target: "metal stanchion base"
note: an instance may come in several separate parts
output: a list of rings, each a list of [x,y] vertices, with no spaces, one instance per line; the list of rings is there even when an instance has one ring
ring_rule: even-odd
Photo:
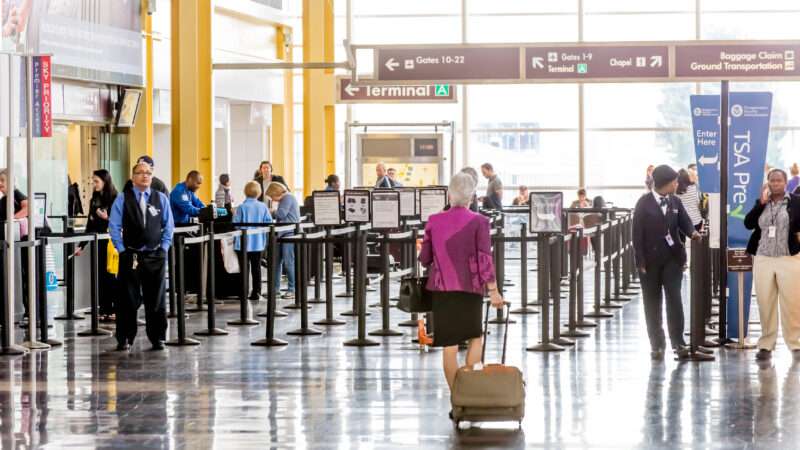
[[[347,291],[335,295],[335,297],[340,298],[352,298],[353,296],[353,292],[351,291]]]
[[[573,340],[567,339],[563,337],[558,337],[560,338],[554,339],[550,342],[552,342],[557,345],[566,347],[575,345],[575,343]]]
[[[28,349],[24,347],[16,345],[9,346],[0,348],[0,355],[6,356],[10,356],[21,355],[28,353]]]
[[[602,309],[618,309],[623,308],[623,305],[619,304],[620,303],[609,302],[605,302],[599,307]]]
[[[351,340],[346,341],[342,344],[345,346],[359,347],[374,346],[379,346],[381,343],[366,338],[362,339],[356,338]]]
[[[598,326],[596,322],[586,320],[582,320],[577,323],[577,327],[580,328],[593,328]]]
[[[58,347],[63,345],[63,342],[55,339],[49,338],[43,342],[52,347]]]
[[[284,346],[288,345],[288,342],[277,338],[267,339],[265,338],[251,343],[252,346],[273,347],[277,347]]]
[[[727,348],[739,350],[752,350],[757,348],[756,344],[750,342],[745,338],[741,343],[737,341],[732,341],[725,344],[726,349]]]
[[[635,290],[623,290],[620,292],[624,295],[628,296],[637,295],[639,292]]]
[[[54,320],[83,320],[87,318],[83,316],[75,313],[74,312],[71,316],[67,315],[62,315],[54,317]]]
[[[235,320],[232,320],[227,322],[228,325],[233,326],[249,326],[258,325],[262,324],[258,321],[251,319],[239,319]]]
[[[200,341],[194,339],[188,338],[184,338],[183,340],[179,339],[170,340],[165,342],[165,345],[170,346],[195,346],[200,344]]]
[[[314,325],[329,326],[345,325],[347,323],[346,322],[334,319],[324,319],[322,320],[313,322]]]
[[[403,327],[414,327],[414,328],[418,327],[418,320],[407,320],[397,324],[398,326]]]
[[[546,344],[540,344],[527,348],[527,351],[540,352],[557,352],[564,351],[565,348],[555,344],[548,343]]]
[[[325,304],[326,302],[324,299],[314,298],[310,299],[308,299],[307,302],[309,304]]]
[[[530,314],[539,314],[539,312],[537,309],[530,306],[524,306],[526,307],[521,307],[510,311],[510,313],[515,314],[519,314],[523,315]]]
[[[95,331],[89,329],[78,332],[77,335],[82,337],[103,336],[109,336],[113,334],[111,331],[103,328],[99,328]]]
[[[368,333],[368,335],[373,336],[379,336],[388,337],[401,336],[404,334],[403,333],[396,330],[390,329],[378,329],[380,330],[375,330]]]
[[[368,292],[377,292],[377,289],[368,285],[367,285],[365,289],[367,293]]]
[[[276,310],[275,312],[275,316],[276,318],[281,317],[288,317],[288,314],[282,311]],[[262,313],[257,314],[257,317],[264,317],[264,318],[268,317],[268,313],[266,312]]]
[[[284,309],[293,310],[299,310],[303,309],[302,305],[296,305],[292,304],[290,305],[285,306],[281,307]],[[310,306],[306,306],[306,309],[311,309],[311,307]]]
[[[612,296],[611,299],[614,302],[628,302],[632,301],[632,299],[628,297],[616,296]]]
[[[369,305],[369,307],[374,308],[378,308],[382,307],[382,305],[379,301],[378,303],[373,303]]]
[[[399,297],[391,297],[389,300],[389,301],[394,303],[399,302]]]
[[[210,328],[212,329],[207,329],[199,331],[194,332],[193,334],[199,336],[222,336],[230,334],[226,330],[219,328]]]
[[[301,328],[287,332],[286,335],[298,336],[302,336],[321,335],[322,331],[309,327]]]
[[[615,314],[598,311],[599,312],[590,312],[585,314],[585,317],[592,318],[611,318],[615,316],[613,315]]]
[[[348,311],[340,313],[341,316],[352,317],[357,317],[358,315],[356,312],[351,310],[352,311]],[[365,312],[365,316],[370,316],[371,314],[369,311]]]
[[[568,330],[562,331],[561,335],[566,337],[575,338],[583,338],[588,337],[592,334],[585,332],[581,331],[577,329],[573,330]]]
[[[48,350],[52,348],[49,344],[37,341],[26,341],[21,344],[21,346],[26,348],[30,350]]]
[[[675,357],[674,360],[677,361],[686,361],[703,362],[707,362],[714,361],[715,357],[712,355],[706,354],[699,352],[695,352],[688,355],[684,357]]]
[[[495,317],[495,318],[488,321],[489,324],[505,324],[507,319],[503,318],[499,318]],[[514,320],[509,318],[507,322],[509,324],[514,324],[517,322]]]

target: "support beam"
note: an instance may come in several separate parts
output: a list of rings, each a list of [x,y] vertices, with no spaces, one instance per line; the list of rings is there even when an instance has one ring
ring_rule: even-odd
[[[190,170],[199,170],[206,180],[196,194],[205,202],[212,201],[213,177],[213,122],[212,29],[213,0],[171,1],[172,71],[171,75],[172,109],[172,181],[182,181]]]
[[[293,188],[296,182],[295,177],[294,139],[293,86],[293,74],[291,70],[284,70],[283,74],[284,82],[284,103],[272,105],[271,143],[270,148],[271,153],[268,157],[272,164],[275,173],[282,175],[289,186]],[[278,59],[284,62],[291,62],[293,57],[291,45],[292,37],[292,28],[280,26],[277,30],[277,36],[276,40],[277,50],[276,54]]]
[[[305,69],[303,73],[304,88],[303,111],[304,149],[303,154],[304,196],[310,195],[313,190],[322,188],[327,174],[335,172],[335,129],[334,90],[335,82],[332,69],[318,70]],[[303,0],[303,62],[334,62],[334,35],[333,0]]]
[[[145,85],[137,116],[136,123],[130,134],[130,143],[128,153],[129,167],[124,169],[123,173],[128,173],[130,168],[140,156],[146,154],[152,157],[153,153],[153,51],[152,24],[152,16],[147,13],[148,3],[155,0],[143,0],[141,10],[141,19],[145,50],[145,68],[144,79]]]

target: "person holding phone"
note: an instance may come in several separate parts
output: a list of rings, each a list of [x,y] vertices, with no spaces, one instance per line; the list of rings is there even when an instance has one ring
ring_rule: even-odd
[[[753,282],[757,299],[762,332],[757,344],[758,348],[756,359],[762,361],[770,359],[777,341],[779,308],[784,341],[796,358],[800,357],[800,281],[800,197],[786,193],[787,175],[782,169],[771,169],[767,177],[768,183],[764,187],[760,197],[745,218],[744,223],[746,228],[753,231],[747,245],[747,252],[754,256],[753,269]]]
[[[86,227],[86,233],[107,233],[109,224],[109,211],[118,194],[110,174],[106,169],[100,169],[93,172],[92,180],[93,186],[93,192],[90,202],[89,215]],[[108,252],[107,240],[99,241],[98,250],[99,292],[99,314],[101,322],[115,322],[115,313],[116,274],[112,274],[107,271]],[[82,242],[75,252],[75,256],[81,256],[88,242]]]

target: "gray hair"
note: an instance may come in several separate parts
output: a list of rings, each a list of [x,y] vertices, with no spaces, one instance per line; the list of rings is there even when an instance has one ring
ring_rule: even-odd
[[[453,176],[450,182],[448,190],[451,205],[459,207],[467,207],[471,202],[477,184],[472,176],[464,172],[460,172]]]
[[[479,178],[477,171],[472,167],[468,166],[463,168],[462,168],[460,172],[463,173],[470,175],[473,179],[476,185],[477,186]]]

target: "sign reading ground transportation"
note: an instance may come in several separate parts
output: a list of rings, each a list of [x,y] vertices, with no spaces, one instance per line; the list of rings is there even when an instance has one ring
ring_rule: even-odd
[[[588,45],[572,45],[570,46],[535,47],[525,47],[526,70],[525,75],[526,79],[561,79],[565,80],[592,79],[598,80],[605,79],[648,78],[665,79],[669,77],[669,47],[665,45],[610,45],[606,46]]]
[[[372,192],[372,229],[395,229],[400,227],[400,196],[397,191],[389,190],[376,190]]]
[[[727,267],[729,272],[748,272],[752,271],[753,261],[752,257],[745,248],[729,248],[727,251]]]
[[[377,48],[375,58],[377,65],[378,79],[383,81],[400,80],[449,80],[458,81],[481,80],[502,80],[511,81],[520,79],[520,55],[519,48],[515,46],[502,47],[490,46],[451,46],[449,47],[427,47],[407,48],[389,47]]]
[[[351,51],[373,50],[371,75],[358,76],[358,85],[411,85],[443,83],[470,84],[502,83],[601,82],[705,81],[710,79],[757,80],[800,80],[800,41],[688,41],[642,42],[492,44],[445,44],[376,46],[372,45],[353,45]],[[365,73],[362,66],[353,68],[353,73]]]
[[[345,221],[351,223],[370,223],[370,192],[367,190],[345,190],[344,195],[344,211]]]
[[[337,77],[337,103],[452,103],[457,101],[455,87],[448,84],[402,85],[366,85],[354,86],[350,77]]]
[[[318,226],[335,225],[340,225],[341,221],[340,206],[340,199],[338,191],[315,191],[312,193],[313,205],[313,218],[314,224]]]
[[[796,77],[800,76],[800,40],[782,43],[717,43],[697,45],[688,44],[675,46],[675,76],[679,78],[748,79],[764,77],[773,78]]]

